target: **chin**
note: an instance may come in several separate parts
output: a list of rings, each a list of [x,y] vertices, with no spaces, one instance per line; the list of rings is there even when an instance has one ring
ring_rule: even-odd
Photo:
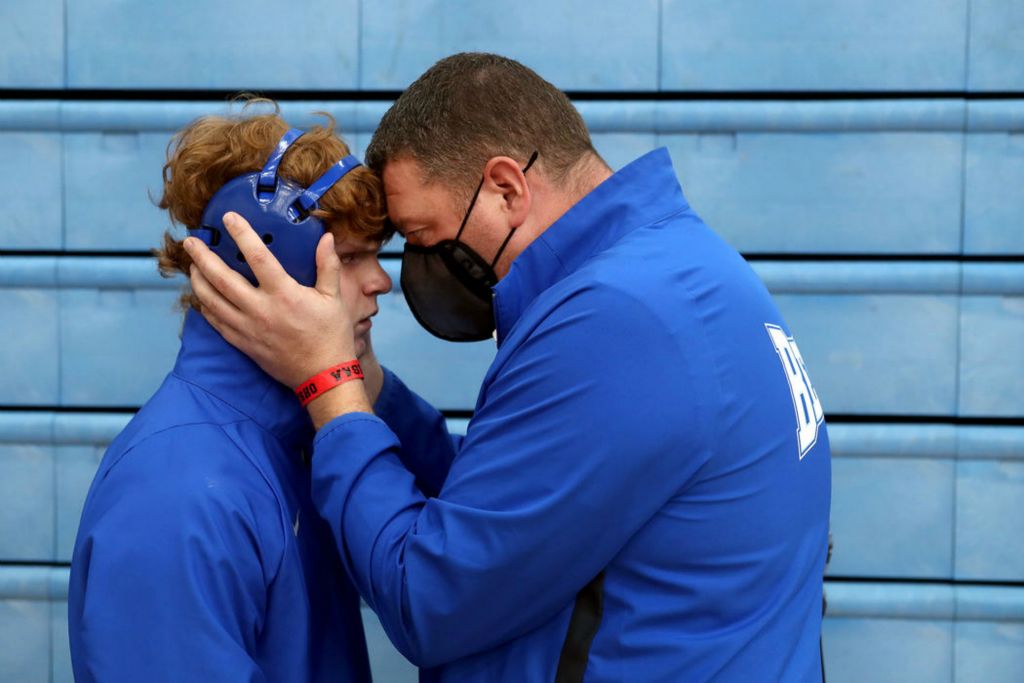
[[[361,359],[365,353],[367,348],[367,344],[365,339],[357,337],[355,340],[354,348],[356,357],[356,359]]]

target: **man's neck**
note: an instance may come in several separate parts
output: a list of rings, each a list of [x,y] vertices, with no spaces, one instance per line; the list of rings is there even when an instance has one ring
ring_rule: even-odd
[[[597,155],[587,155],[573,171],[569,177],[575,181],[575,186],[573,191],[574,197],[571,206],[576,204],[597,187],[613,175],[612,169]]]

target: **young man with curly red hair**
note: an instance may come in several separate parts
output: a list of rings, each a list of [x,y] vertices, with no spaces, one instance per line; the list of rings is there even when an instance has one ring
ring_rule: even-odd
[[[86,500],[73,556],[69,602],[70,643],[77,681],[370,681],[359,599],[333,549],[330,530],[318,516],[311,500],[308,463],[314,428],[295,395],[226,342],[200,315],[197,301],[187,292],[181,299],[186,310],[180,354],[164,382],[107,450]],[[193,235],[208,229],[204,212],[219,190],[274,164],[275,183],[309,188],[350,154],[331,121],[298,134],[277,114],[201,117],[178,133],[169,145],[160,207]],[[374,366],[369,338],[370,318],[377,313],[376,297],[392,287],[375,256],[388,233],[380,181],[369,169],[356,166],[323,192],[309,214],[331,233],[340,262],[338,280],[358,302],[353,327],[360,358]],[[162,274],[188,273],[190,260],[179,239],[168,232],[157,255]]]

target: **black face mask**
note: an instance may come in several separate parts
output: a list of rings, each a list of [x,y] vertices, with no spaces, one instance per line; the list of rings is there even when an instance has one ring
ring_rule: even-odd
[[[484,183],[482,177],[454,239],[441,241],[430,247],[415,246],[407,242],[404,249],[401,272],[401,287],[411,311],[418,322],[433,335],[449,341],[480,341],[491,337],[495,328],[492,289],[498,282],[494,267],[515,232],[513,227],[492,260],[488,262],[467,245],[459,240]],[[538,153],[534,151],[522,172],[526,172],[536,160]]]

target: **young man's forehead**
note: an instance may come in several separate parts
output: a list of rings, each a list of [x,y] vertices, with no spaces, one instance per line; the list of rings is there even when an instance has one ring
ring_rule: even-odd
[[[335,232],[335,250],[362,251],[376,251],[380,249],[382,245],[382,241],[370,237],[353,235]]]

